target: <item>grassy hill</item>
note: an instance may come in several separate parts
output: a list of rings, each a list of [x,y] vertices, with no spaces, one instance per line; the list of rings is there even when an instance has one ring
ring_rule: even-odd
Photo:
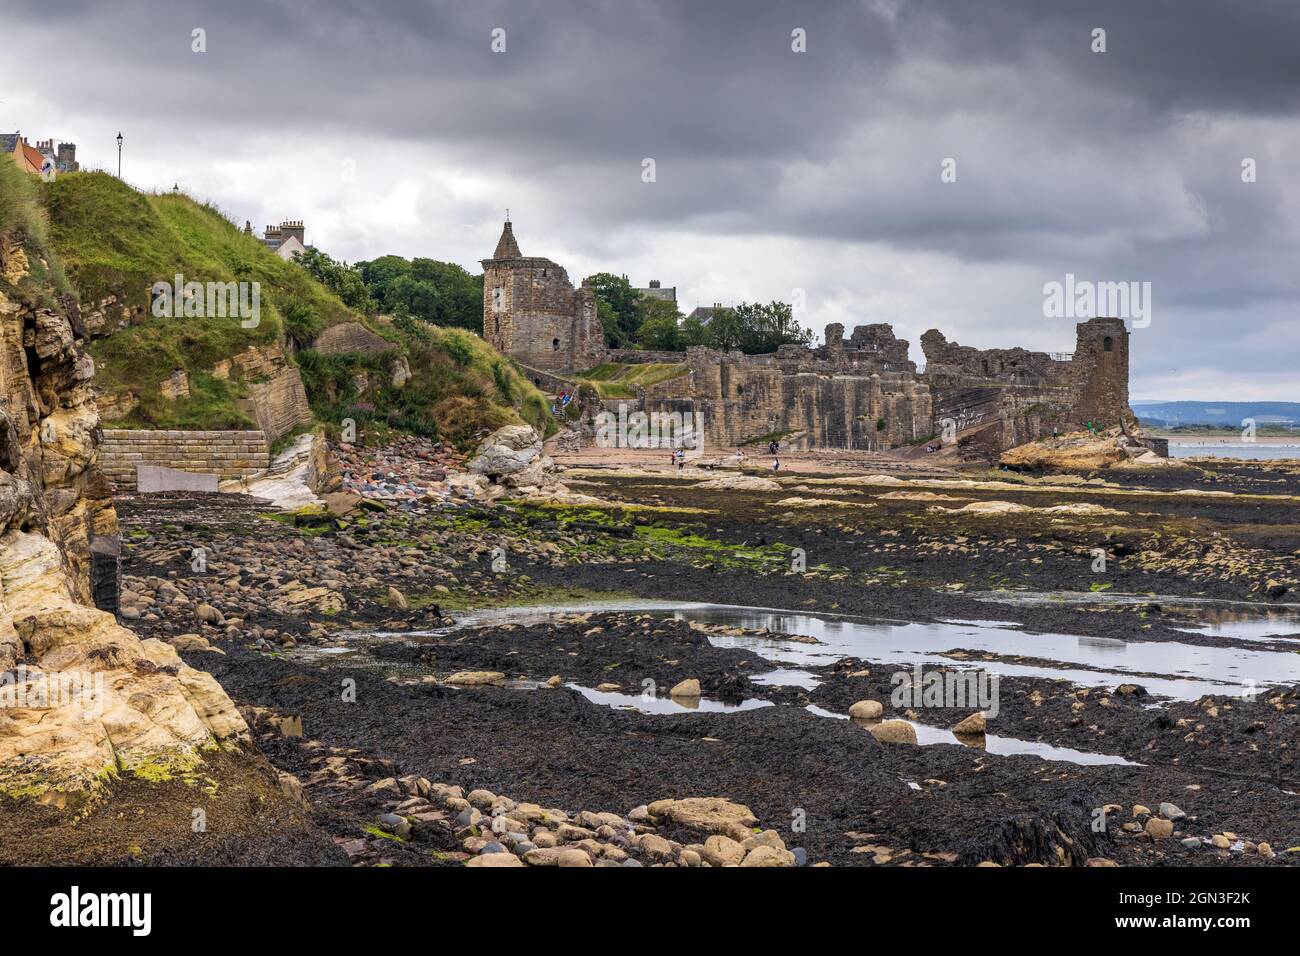
[[[476,337],[462,338],[424,323],[397,324],[355,313],[296,263],[284,261],[213,208],[181,194],[143,194],[105,173],[76,173],[43,184],[33,178],[0,194],[0,227],[8,207],[48,212],[48,243],[87,315],[103,309],[106,320],[87,347],[96,361],[96,385],[101,394],[133,393],[139,403],[118,426],[157,428],[252,428],[252,422],[237,404],[247,385],[236,372],[227,380],[212,375],[214,365],[249,348],[282,342],[297,350],[313,414],[325,421],[360,415],[384,425],[467,443],[477,431],[524,420],[545,430],[550,420],[544,398],[509,362]],[[188,282],[258,282],[260,289],[260,318],[255,328],[243,328],[238,318],[159,318],[150,313],[150,287],[159,280],[170,284],[178,273]],[[359,322],[399,346],[386,356],[321,356],[311,352],[310,343],[322,330],[340,322]],[[400,356],[407,359],[413,378],[402,388],[378,386],[372,395],[357,394],[349,370],[387,371]],[[178,368],[189,377],[190,397],[164,398],[159,385]]]
[[[317,418],[336,423],[349,417],[362,426],[378,425],[439,437],[468,449],[482,431],[525,421],[547,435],[554,430],[547,400],[516,366],[476,335],[464,329],[439,327],[410,317],[395,319],[371,317],[371,329],[402,346],[399,351],[375,354],[351,353],[325,355],[309,348],[298,353],[297,360]],[[392,373],[399,358],[405,358],[412,372],[412,379],[399,388],[392,385]],[[357,387],[359,373],[373,384],[364,392]]]
[[[39,180],[21,171],[14,162],[0,162],[0,241],[14,244],[26,259],[26,274],[12,286],[4,277],[0,279],[7,294],[27,304],[53,306],[57,304],[53,299],[73,292],[60,261],[50,247],[48,221],[42,204]]]
[[[585,382],[593,386],[602,399],[634,398],[636,386],[647,387],[688,374],[689,366],[684,363],[652,363],[630,364],[607,362],[575,377],[581,382]]]

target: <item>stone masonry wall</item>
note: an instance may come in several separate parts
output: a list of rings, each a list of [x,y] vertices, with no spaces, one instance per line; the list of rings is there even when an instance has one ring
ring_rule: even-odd
[[[1070,371],[1077,392],[1074,407],[1076,418],[1079,422],[1088,422],[1101,427],[1108,427],[1118,423],[1120,415],[1128,410],[1129,348],[1129,334],[1122,319],[1102,318],[1079,323],[1077,327],[1076,349]]]
[[[1128,333],[1119,319],[1098,318],[1079,323],[1073,355],[1030,351],[1022,348],[977,349],[951,342],[935,328],[920,336],[927,365],[922,373],[909,356],[909,346],[886,322],[857,326],[846,339],[842,323],[827,325],[824,345],[810,349],[790,343],[769,354],[753,355],[693,347],[682,353],[606,349],[591,288],[572,289],[566,271],[549,259],[522,256],[507,222],[493,258],[484,260],[484,338],[528,367],[536,381],[560,379],[607,361],[636,363],[686,360],[690,373],[642,390],[628,402],[647,412],[700,412],[704,417],[708,442],[726,447],[780,434],[797,447],[879,450],[977,429],[989,446],[1007,448],[1058,430],[1116,423],[1128,412]]]
[[[266,469],[270,462],[269,446],[266,435],[261,431],[170,431],[105,429],[99,451],[99,468],[124,492],[136,492],[136,465],[155,465],[195,473],[216,475],[221,480],[247,477]]]

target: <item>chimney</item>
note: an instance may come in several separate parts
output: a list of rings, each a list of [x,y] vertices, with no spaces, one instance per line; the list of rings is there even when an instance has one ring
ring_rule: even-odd
[[[657,289],[661,288],[660,280],[654,279],[649,281],[649,288],[653,289]]]
[[[305,227],[303,221],[299,220],[282,221],[279,231],[286,241],[290,238],[295,238],[305,246]]]

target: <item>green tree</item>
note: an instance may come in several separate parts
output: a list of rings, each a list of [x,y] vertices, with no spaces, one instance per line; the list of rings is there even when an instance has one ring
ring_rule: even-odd
[[[796,344],[806,347],[812,342],[812,330],[804,329],[794,319],[790,304],[773,301],[767,305],[746,303],[734,308],[716,311],[707,329],[713,347],[721,349],[738,349],[749,354],[770,353],[787,344]]]
[[[681,315],[674,302],[648,296],[642,296],[637,303],[639,322],[637,341],[642,348],[664,351],[680,351],[684,348],[680,328]]]
[[[410,261],[398,256],[388,255],[366,262],[357,263],[356,267],[379,310],[393,315],[401,313],[441,326],[466,328],[481,333],[482,315],[482,275],[472,275],[457,264],[425,258],[416,258]]]
[[[711,338],[708,328],[697,318],[690,316],[683,320],[680,330],[680,339],[683,349],[695,346],[707,346],[711,344]]]
[[[730,308],[719,308],[714,310],[707,328],[709,345],[714,348],[725,351],[742,348],[746,343],[746,329],[738,310]]]
[[[597,316],[601,323],[604,334],[606,345],[611,348],[625,348],[631,345],[619,324],[619,319],[613,308],[606,301],[597,298]]]
[[[342,300],[344,304],[356,311],[366,313],[373,311],[374,304],[360,271],[354,266],[348,266],[346,262],[337,262],[328,255],[310,246],[305,251],[294,254],[294,260]]]
[[[641,319],[637,306],[640,293],[632,287],[625,276],[618,276],[608,273],[598,273],[585,280],[594,289],[598,302],[598,310],[605,332],[607,346],[614,348],[626,348],[636,342]],[[608,306],[608,314],[601,314],[600,308],[601,302]]]

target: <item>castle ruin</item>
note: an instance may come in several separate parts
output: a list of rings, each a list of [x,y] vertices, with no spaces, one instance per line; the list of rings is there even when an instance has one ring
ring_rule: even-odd
[[[597,313],[594,291],[585,285],[574,290],[564,269],[545,258],[523,257],[508,221],[492,258],[484,260],[484,338],[501,352],[516,359],[537,384],[552,390],[574,385],[582,373],[604,362],[681,364],[682,374],[634,391],[636,411],[703,414],[707,443],[725,448],[772,436],[795,448],[882,450],[937,438],[977,443],[995,452],[1054,432],[1115,425],[1128,416],[1128,331],[1120,318],[1094,318],[1076,324],[1074,353],[1031,352],[1022,348],[981,350],[951,342],[937,329],[920,336],[926,366],[920,371],[909,355],[910,346],[883,323],[857,326],[847,338],[838,322],[825,327],[825,344],[812,348],[787,344],[774,353],[754,355],[694,346],[681,353],[607,349]]]
[[[492,258],[483,260],[484,278],[483,337],[498,350],[517,359],[526,366],[550,372],[571,372],[590,369],[604,360],[605,346],[603,329],[597,315],[595,291],[585,285],[574,290],[565,270],[549,259],[523,256],[515,239],[511,223],[507,220]]]

